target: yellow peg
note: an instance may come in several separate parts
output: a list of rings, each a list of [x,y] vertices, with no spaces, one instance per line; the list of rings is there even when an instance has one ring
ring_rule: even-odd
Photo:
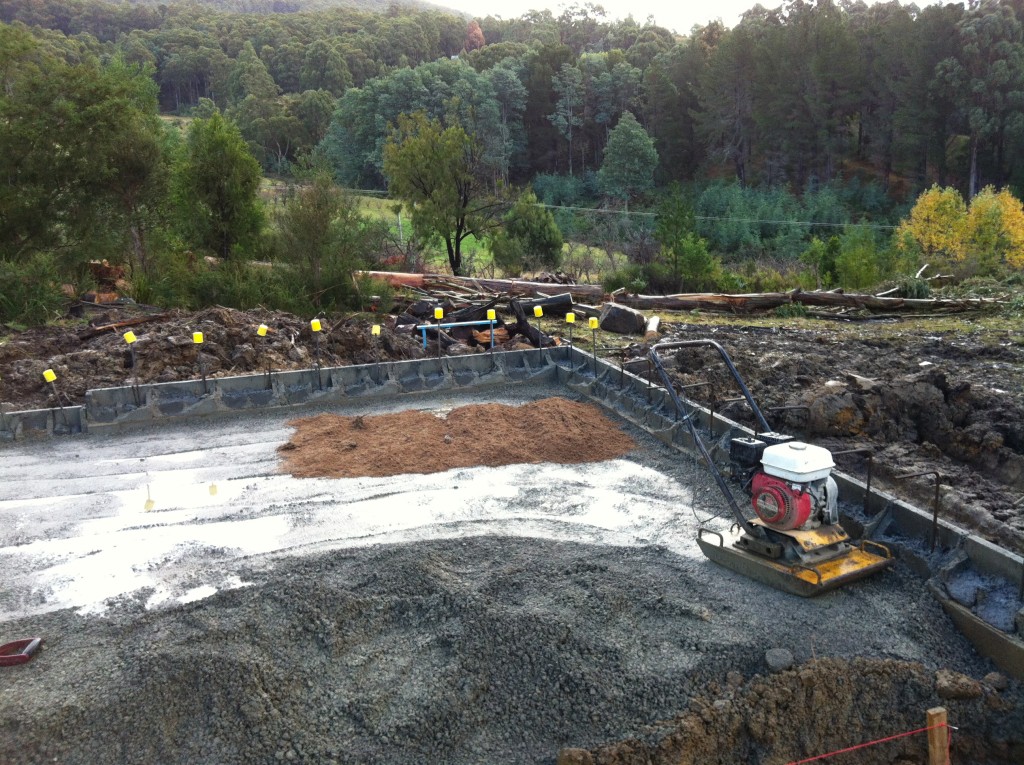
[[[570,324],[574,324],[576,319],[575,313],[571,312],[568,312],[565,317],[566,323]]]
[[[538,306],[534,306],[533,312],[535,317],[540,318],[543,316],[543,310],[541,306],[537,305]]]
[[[210,496],[216,496],[218,492],[218,486],[214,483],[209,484],[209,492]]]
[[[381,333],[381,326],[377,324],[371,326],[371,334],[374,336],[379,336]]]
[[[126,343],[130,345],[136,342],[137,338],[135,334],[131,331],[127,331],[129,332],[124,333],[123,337]]]
[[[486,317],[488,321],[492,321],[496,320],[496,313],[495,309],[488,309],[487,312]]]
[[[319,319],[313,319],[311,322],[311,328],[313,332],[319,332],[323,329]]]
[[[434,318],[440,321],[444,316],[444,310],[440,307],[436,307],[434,310]]]
[[[57,378],[57,376],[52,369],[46,369],[43,373],[44,380],[48,383],[54,383]]]
[[[268,326],[264,324],[260,324],[257,329],[257,335],[261,337],[266,337],[268,330]]]
[[[151,499],[147,499],[144,504],[144,508],[146,512],[152,511],[155,506],[155,501]]]
[[[202,332],[193,332],[193,340],[194,344],[202,344],[204,341],[204,337]]]
[[[597,317],[590,317],[589,322],[589,327],[592,331],[598,329],[599,325],[599,321]]]

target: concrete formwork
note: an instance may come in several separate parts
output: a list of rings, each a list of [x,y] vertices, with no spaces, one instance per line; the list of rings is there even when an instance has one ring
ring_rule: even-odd
[[[692,454],[696,452],[689,429],[682,423],[666,390],[622,368],[572,347],[566,346],[552,349],[485,353],[474,355],[338,367],[89,390],[85,406],[3,413],[0,435],[6,441],[35,436],[63,436],[256,409],[266,410],[433,392],[466,389],[529,381],[562,387],[612,410],[662,442]],[[890,535],[907,542],[898,552],[922,577],[939,577],[965,565],[984,575],[1015,583],[1024,579],[1024,559],[939,517],[936,525],[931,514],[874,488],[868,494],[866,484],[855,476],[832,471],[845,502],[864,505],[867,515],[883,520]],[[948,597],[937,586],[932,589],[954,620],[981,652],[1009,672],[1024,679],[1024,641],[991,626]],[[690,402],[698,427],[713,434],[722,445],[732,436],[752,433],[739,424]],[[1018,633],[1024,628],[1024,608],[1016,615]],[[923,552],[930,546],[934,528],[936,555]]]

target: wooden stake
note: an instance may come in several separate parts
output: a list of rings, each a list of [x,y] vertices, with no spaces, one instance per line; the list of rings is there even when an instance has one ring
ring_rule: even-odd
[[[947,710],[943,707],[928,709],[926,715],[926,727],[930,728],[928,732],[928,765],[949,765],[948,752],[948,740],[949,732],[947,726]]]

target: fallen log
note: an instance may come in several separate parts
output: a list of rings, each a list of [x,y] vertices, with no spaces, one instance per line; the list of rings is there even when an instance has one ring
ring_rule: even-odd
[[[810,306],[859,308],[874,311],[893,311],[944,310],[963,311],[984,309],[1003,305],[1005,301],[988,298],[956,299],[921,299],[880,297],[866,294],[848,294],[837,292],[804,291],[797,289],[784,293],[758,293],[733,295],[713,293],[700,293],[657,296],[618,294],[613,296],[615,302],[638,309],[671,310],[677,311],[700,310],[745,313],[772,310],[783,305],[797,303]]]
[[[483,304],[477,305],[470,305],[454,311],[447,315],[443,321],[446,323],[453,322],[482,321],[486,320],[488,310],[496,308],[498,301],[496,297]]]
[[[412,287],[422,289],[424,280],[424,274],[405,273],[395,272],[365,271],[359,271],[354,274],[355,277],[363,276],[384,281],[395,287]]]
[[[517,320],[516,324],[510,331],[510,335],[521,334],[535,347],[539,348],[544,347],[551,347],[557,344],[551,337],[529,323],[522,305],[515,298],[510,301],[510,306]]]
[[[386,281],[394,286],[407,286],[430,290],[456,287],[462,289],[474,289],[480,292],[493,294],[498,293],[519,296],[530,297],[539,291],[543,292],[552,289],[550,283],[504,279],[492,279],[461,277],[438,274],[415,274],[374,271],[358,271],[355,276],[365,276]],[[603,299],[604,289],[599,285],[561,285],[557,288],[571,294],[574,300],[579,299],[590,301]]]
[[[568,312],[572,311],[574,303],[571,294],[568,292],[550,296],[542,295],[540,297],[529,299],[524,299],[519,301],[524,310],[528,312],[532,312],[534,307],[538,306],[542,307],[545,316],[550,315],[564,316]]]
[[[577,318],[599,318],[602,310],[600,306],[592,306],[578,303],[574,303],[573,309],[577,316]]]
[[[131,319],[95,327],[91,327],[81,330],[78,334],[79,340],[87,340],[109,331],[136,326],[149,322],[162,320],[170,318],[172,314],[168,313],[153,315]]]
[[[644,343],[651,343],[656,342],[659,338],[659,332],[660,318],[656,315],[650,317],[647,321],[644,333]]]

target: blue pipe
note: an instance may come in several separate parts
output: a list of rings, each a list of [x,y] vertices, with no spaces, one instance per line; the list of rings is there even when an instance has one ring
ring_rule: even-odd
[[[442,324],[429,324],[417,325],[416,329],[420,330],[422,335],[423,348],[427,349],[427,343],[426,330],[429,328],[441,329],[462,326],[472,326],[484,324],[490,325],[490,347],[493,351],[494,345],[494,326],[497,320],[484,320],[461,322]]]

